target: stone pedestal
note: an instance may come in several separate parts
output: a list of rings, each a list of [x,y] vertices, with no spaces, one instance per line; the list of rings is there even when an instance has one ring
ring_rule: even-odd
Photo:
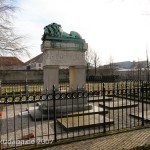
[[[75,90],[78,88],[77,87],[81,89],[84,85],[85,87],[86,79],[86,68],[85,53],[87,46],[87,44],[86,43],[82,43],[82,47],[80,43],[75,43],[68,41],[57,42],[59,41],[53,42],[49,41],[45,41],[42,45],[41,47],[43,54],[43,59],[44,83],[44,91],[48,86],[51,90],[54,83],[58,88],[59,78],[59,74],[58,70],[59,66],[64,66],[69,67],[69,72],[70,88],[71,90]]]
[[[69,70],[70,88],[74,90],[78,89],[76,88],[78,87],[82,89],[84,86],[85,88],[86,81],[85,66],[70,66]]]
[[[59,66],[57,65],[47,65],[43,67],[44,79],[44,91],[47,89],[50,93],[52,91],[53,85],[55,85],[55,89],[58,90],[59,86]]]

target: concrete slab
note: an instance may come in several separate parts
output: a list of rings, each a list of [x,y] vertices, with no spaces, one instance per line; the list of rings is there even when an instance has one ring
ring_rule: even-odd
[[[80,129],[88,127],[92,127],[101,126],[104,124],[104,119],[103,115],[95,114],[90,114],[92,115],[88,115],[78,116],[68,117],[57,119],[57,122],[60,124],[58,125],[64,126],[62,127],[66,130],[71,130]],[[115,122],[111,119],[107,118],[105,118],[105,124],[108,125],[112,124]]]
[[[102,102],[103,101],[103,97],[101,96],[99,97],[89,97],[88,102]],[[105,101],[112,101],[112,98],[110,97],[105,97]]]
[[[120,100],[119,101],[109,102],[105,102],[105,108],[110,109],[119,109],[124,108],[137,107],[138,105],[138,103],[136,102],[131,101],[127,100],[122,100],[124,101]],[[104,105],[102,101],[100,104],[99,102],[99,106],[101,107],[104,107]]]
[[[148,111],[144,111],[144,120],[146,121],[150,121],[150,110],[146,110]],[[129,115],[136,118],[142,119],[142,112],[137,113],[139,112],[135,113],[136,114],[132,113]]]
[[[67,117],[76,116],[88,115],[93,114],[104,114],[103,108],[97,107],[98,106],[93,106],[92,109],[88,110],[84,110],[77,112],[70,113],[62,112],[57,112],[56,110],[56,116],[57,118],[64,117],[69,116]],[[29,107],[29,113],[31,117],[31,118],[34,122],[35,120],[38,121],[43,120],[47,120],[49,117],[49,119],[53,119],[54,117],[54,113],[52,112],[46,114],[42,112],[39,108],[40,107],[34,107],[36,108],[32,107]],[[108,113],[108,110],[105,110],[105,113]]]

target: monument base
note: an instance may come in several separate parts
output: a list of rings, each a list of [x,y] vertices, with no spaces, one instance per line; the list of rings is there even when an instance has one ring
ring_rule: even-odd
[[[82,110],[78,111],[70,111],[70,112],[65,110],[65,108],[61,110],[62,109],[57,109],[56,107],[56,118],[63,118],[67,116],[68,117],[81,116],[85,115],[98,114],[104,114],[103,108],[102,108],[95,106],[90,105],[86,105],[83,109],[82,107]],[[48,110],[44,110],[44,111],[40,109],[39,105],[38,107],[28,107],[30,108],[26,110],[30,112],[29,113],[31,117],[32,120],[35,121],[45,120],[52,119],[54,118],[54,114],[53,111]],[[105,113],[108,113],[108,110],[105,110]],[[84,109],[86,108],[92,108],[90,109]]]
[[[86,104],[82,105],[84,104],[79,104],[81,105],[74,105],[60,106],[55,106],[55,110],[57,114],[61,113],[59,114],[64,113],[79,112],[79,111],[90,110],[92,109],[92,105]],[[47,106],[40,105],[39,108],[41,111],[42,112],[45,114],[49,114],[48,113],[50,114],[54,112],[54,107],[52,106],[48,108]]]

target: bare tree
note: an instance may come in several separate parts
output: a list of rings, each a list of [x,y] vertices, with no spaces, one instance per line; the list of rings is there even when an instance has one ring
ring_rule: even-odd
[[[94,66],[94,74],[96,77],[97,73],[97,68],[99,67],[100,63],[100,59],[96,52],[94,51],[93,51],[90,47],[86,53],[87,69],[88,68],[90,67],[88,66]]]
[[[143,65],[139,60],[138,58],[137,70],[138,72],[138,80],[141,80],[142,78],[142,71]]]
[[[95,51],[93,57],[94,69],[95,71],[94,72],[96,77],[97,73],[97,68],[98,68],[100,64],[100,60],[96,52]]]
[[[4,55],[8,54],[15,55],[24,54],[28,56],[29,56],[29,54],[26,46],[21,43],[23,43],[22,41],[24,37],[19,36],[14,33],[13,22],[13,13],[15,12],[16,8],[17,7],[13,6],[11,0],[10,2],[7,0],[0,0],[0,55]]]
[[[136,77],[136,73],[137,63],[134,61],[133,61],[130,68],[131,69],[130,72],[130,77],[133,81]]]
[[[109,62],[110,60],[109,65],[110,72],[112,76],[116,74],[117,68],[116,64],[114,64],[114,61],[112,56],[110,56],[110,58]]]
[[[90,67],[92,62],[92,58],[93,52],[91,48],[89,47],[85,54],[85,58],[87,63],[87,70],[86,68],[87,72],[87,79],[89,79],[89,67]]]
[[[148,50],[146,48],[146,78],[148,82],[149,80],[149,61]]]
[[[135,80],[133,79],[138,79],[139,80],[144,79],[143,75],[142,74],[142,69],[143,69],[145,65],[145,61],[139,61],[139,58],[137,62],[135,61],[133,61],[129,72],[130,76],[129,74],[130,78],[130,79]]]
[[[93,50],[89,47],[85,54],[85,58],[87,63],[90,65],[92,64],[93,56]]]

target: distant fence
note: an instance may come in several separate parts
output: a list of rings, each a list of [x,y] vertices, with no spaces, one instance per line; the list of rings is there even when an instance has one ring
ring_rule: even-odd
[[[120,77],[119,75],[112,75],[106,76],[102,75],[104,76],[91,76],[87,77],[87,81],[91,81],[94,82],[92,81],[97,82],[112,82],[117,81],[121,78]]]
[[[22,84],[28,86],[25,93],[19,86],[15,91],[15,84],[11,89],[13,90],[8,91],[9,85],[5,85],[6,91],[1,95],[0,100],[1,119],[0,120],[0,132],[1,149],[10,148],[16,149],[20,146],[25,148],[29,145],[32,149],[39,146],[49,146],[55,143],[59,143],[62,139],[64,143],[70,140],[78,139],[82,137],[89,137],[92,135],[106,135],[106,133],[115,132],[119,132],[125,130],[147,127],[150,127],[150,118],[149,120],[150,112],[150,83],[141,81],[125,81],[127,82],[111,83],[89,83],[82,89],[77,89],[73,91],[68,90],[68,84],[64,85],[65,90],[61,88],[57,92],[54,86],[51,92],[46,91],[44,92],[39,88],[33,85],[27,84]]]

